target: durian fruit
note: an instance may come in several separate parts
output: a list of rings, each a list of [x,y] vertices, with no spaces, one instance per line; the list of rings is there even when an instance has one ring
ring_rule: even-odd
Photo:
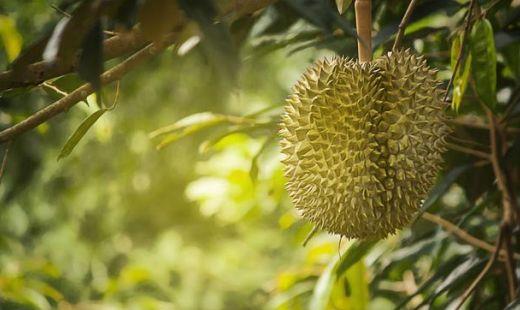
[[[350,238],[375,239],[383,238],[408,224],[419,209],[439,170],[446,144],[445,139],[450,130],[444,121],[442,97],[435,70],[430,69],[423,57],[417,57],[407,50],[391,52],[371,62],[361,63],[338,56],[316,62],[307,70],[293,88],[293,93],[287,100],[281,123],[281,144],[285,174],[288,179],[286,187],[295,206],[305,218],[314,223],[318,228]]]

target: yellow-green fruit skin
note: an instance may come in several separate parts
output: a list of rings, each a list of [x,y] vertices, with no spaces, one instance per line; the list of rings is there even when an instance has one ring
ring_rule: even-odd
[[[293,88],[293,92],[287,100],[280,127],[281,144],[285,174],[288,180],[286,186],[293,203],[303,217],[314,223],[318,228],[350,238],[369,239],[380,239],[394,233],[412,220],[434,182],[441,165],[449,128],[445,123],[441,89],[434,70],[430,69],[423,58],[415,56],[407,50],[389,53],[369,63],[360,63],[339,56],[319,61],[310,66]]]

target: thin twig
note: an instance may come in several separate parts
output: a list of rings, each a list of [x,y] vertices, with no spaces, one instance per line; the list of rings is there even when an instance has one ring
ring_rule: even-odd
[[[447,122],[458,126],[462,126],[475,129],[488,130],[490,130],[489,125],[490,124],[484,123],[480,123],[469,120],[470,121],[460,118],[456,119],[450,119],[446,120]],[[520,128],[510,128],[512,127],[504,129],[508,134],[514,134],[512,135],[520,134]]]
[[[50,4],[51,7],[59,13],[69,18],[72,17],[71,14],[63,10],[57,6],[53,4]]]
[[[43,87],[45,87],[57,93],[58,94],[62,95],[64,97],[69,95],[68,93],[62,90],[48,82],[44,82],[40,85]]]
[[[2,163],[0,167],[0,184],[6,167],[8,155],[9,150],[12,143],[12,140],[9,140],[9,141],[6,145],[3,158]]]
[[[449,81],[445,94],[443,101],[447,101],[448,95],[449,95],[449,91],[453,83],[458,70],[462,61],[464,48],[467,40],[468,34],[471,28],[471,19],[473,8],[475,4],[476,0],[471,0],[466,19],[465,26],[463,31],[461,44],[459,52],[456,61],[455,66],[453,69],[452,75]]]
[[[499,121],[499,123],[507,123],[512,116],[513,118],[513,113],[517,104],[520,103],[520,86],[517,86],[513,92],[509,100],[507,107]]]
[[[460,309],[481,281],[497,260],[503,240],[503,232],[501,229],[497,241],[497,246],[492,256],[488,261],[483,269],[471,284],[464,292],[459,303],[455,309]]]
[[[500,147],[506,145],[505,136],[500,133],[500,128],[493,113],[484,105],[490,124],[490,141],[492,153],[491,160],[493,169],[497,182],[498,188],[502,195],[502,205],[503,213],[502,217],[505,242],[506,258],[506,266],[508,285],[509,296],[510,300],[514,299],[517,291],[518,283],[516,272],[516,265],[512,257],[511,228],[515,221],[515,214],[519,219],[519,209],[516,201],[516,197],[513,189],[510,180],[503,162],[503,149]],[[502,136],[504,141],[499,140]]]
[[[473,146],[478,148],[482,148],[485,149],[489,147],[485,145],[474,141],[463,138],[453,135],[447,137],[450,138],[448,139],[454,140],[455,143],[462,143]]]
[[[315,225],[306,237],[302,244],[302,245],[304,248],[313,236],[314,236],[318,229]]]
[[[398,27],[398,32],[395,39],[392,49],[392,50],[396,50],[399,46],[401,43],[402,39],[404,36],[405,30],[413,11],[416,5],[417,1],[418,0],[411,0],[403,17]]]
[[[451,143],[447,143],[447,147],[452,150],[471,155],[484,159],[490,160],[490,154],[481,151],[466,147]]]
[[[451,233],[467,243],[478,248],[485,250],[491,253],[495,252],[497,247],[482,240],[472,235],[460,228],[454,224],[436,215],[432,214],[428,212],[423,212],[422,218],[436,224],[440,226],[450,233]],[[506,257],[506,252],[502,249],[499,254],[500,254],[500,259],[505,261]],[[513,256],[515,260],[520,260],[520,253],[514,253]]]

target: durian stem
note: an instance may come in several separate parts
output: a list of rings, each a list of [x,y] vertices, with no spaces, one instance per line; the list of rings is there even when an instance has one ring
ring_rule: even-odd
[[[371,61],[372,57],[371,26],[372,22],[371,15],[371,0],[355,0],[355,8],[356,26],[358,37],[358,57],[360,63],[367,62]]]

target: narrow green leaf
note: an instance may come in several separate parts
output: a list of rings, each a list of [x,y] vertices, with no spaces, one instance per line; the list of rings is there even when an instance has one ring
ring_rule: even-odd
[[[93,113],[84,120],[80,125],[68,139],[62,149],[57,159],[58,160],[66,157],[71,154],[73,150],[78,143],[92,126],[108,109],[100,109]]]
[[[209,139],[205,141],[200,145],[199,150],[200,154],[204,154],[208,152],[217,144],[225,138],[230,135],[239,133],[243,133],[247,134],[251,136],[263,136],[268,135],[276,131],[277,126],[278,122],[276,121],[269,121],[271,122],[253,124],[249,125],[241,126],[233,126],[229,128],[223,133],[215,137]]]
[[[401,309],[406,307],[404,306],[416,296],[422,293],[432,285],[436,282],[441,279],[445,279],[453,270],[453,269],[465,261],[465,256],[455,256],[450,258],[447,262],[437,268],[434,272],[423,284],[419,286],[415,292],[409,295],[398,304],[395,309]]]
[[[193,114],[181,119],[174,123],[170,125],[162,127],[150,133],[150,138],[154,138],[158,136],[171,133],[184,128],[191,127],[198,127],[205,128],[214,125],[219,124],[225,120],[225,117],[222,115],[216,114],[209,112],[199,113]]]
[[[336,257],[328,265],[318,280],[312,295],[309,308],[319,310],[326,309],[329,302],[333,287],[339,276],[340,276],[355,264],[362,259],[365,254],[378,242],[376,241],[356,241],[350,246],[340,259]]]
[[[466,55],[462,55],[463,62],[459,64],[459,67],[455,76],[453,83],[452,109],[458,111],[460,107],[464,94],[466,90],[469,78],[471,65],[471,54]],[[461,50],[462,34],[455,37],[452,43],[451,50],[451,67],[453,71],[455,67],[457,59]]]
[[[497,80],[496,73],[496,55],[493,31],[492,24],[485,18],[478,21],[475,25],[471,34],[471,38],[470,43],[472,59],[471,65],[472,69],[472,76],[475,82],[476,92],[483,102],[492,110],[494,110],[496,103],[496,86]]]
[[[350,288],[350,293],[348,305],[353,309],[367,309],[369,302],[369,291],[368,282],[366,276],[366,269],[364,261],[360,260],[352,265],[346,273],[346,278],[349,284]]]
[[[238,116],[218,114],[208,112],[204,112],[191,115],[180,120],[170,125],[158,129],[149,134],[150,138],[154,138],[159,136],[166,135],[157,145],[157,149],[161,149],[178,140],[185,137],[205,129],[223,124],[244,125],[249,125],[262,124],[251,118]]]
[[[372,247],[378,242],[371,240],[367,241],[357,242],[351,245],[347,251],[342,257],[342,259],[338,266],[336,272],[338,276],[342,275],[345,272],[353,265],[369,252]]]
[[[455,182],[461,174],[473,167],[473,164],[465,164],[467,165],[460,166],[455,168],[445,175],[440,182],[438,182],[435,186],[430,192],[427,198],[424,202],[419,213],[417,215],[414,222],[421,218],[422,214],[426,211],[447,191],[451,184]]]
[[[335,270],[337,265],[339,261],[339,257],[335,257],[333,261],[331,261],[321,275],[314,289],[313,294],[311,298],[310,305],[309,309],[313,309],[318,310],[327,309],[327,307],[334,284],[337,278]]]

